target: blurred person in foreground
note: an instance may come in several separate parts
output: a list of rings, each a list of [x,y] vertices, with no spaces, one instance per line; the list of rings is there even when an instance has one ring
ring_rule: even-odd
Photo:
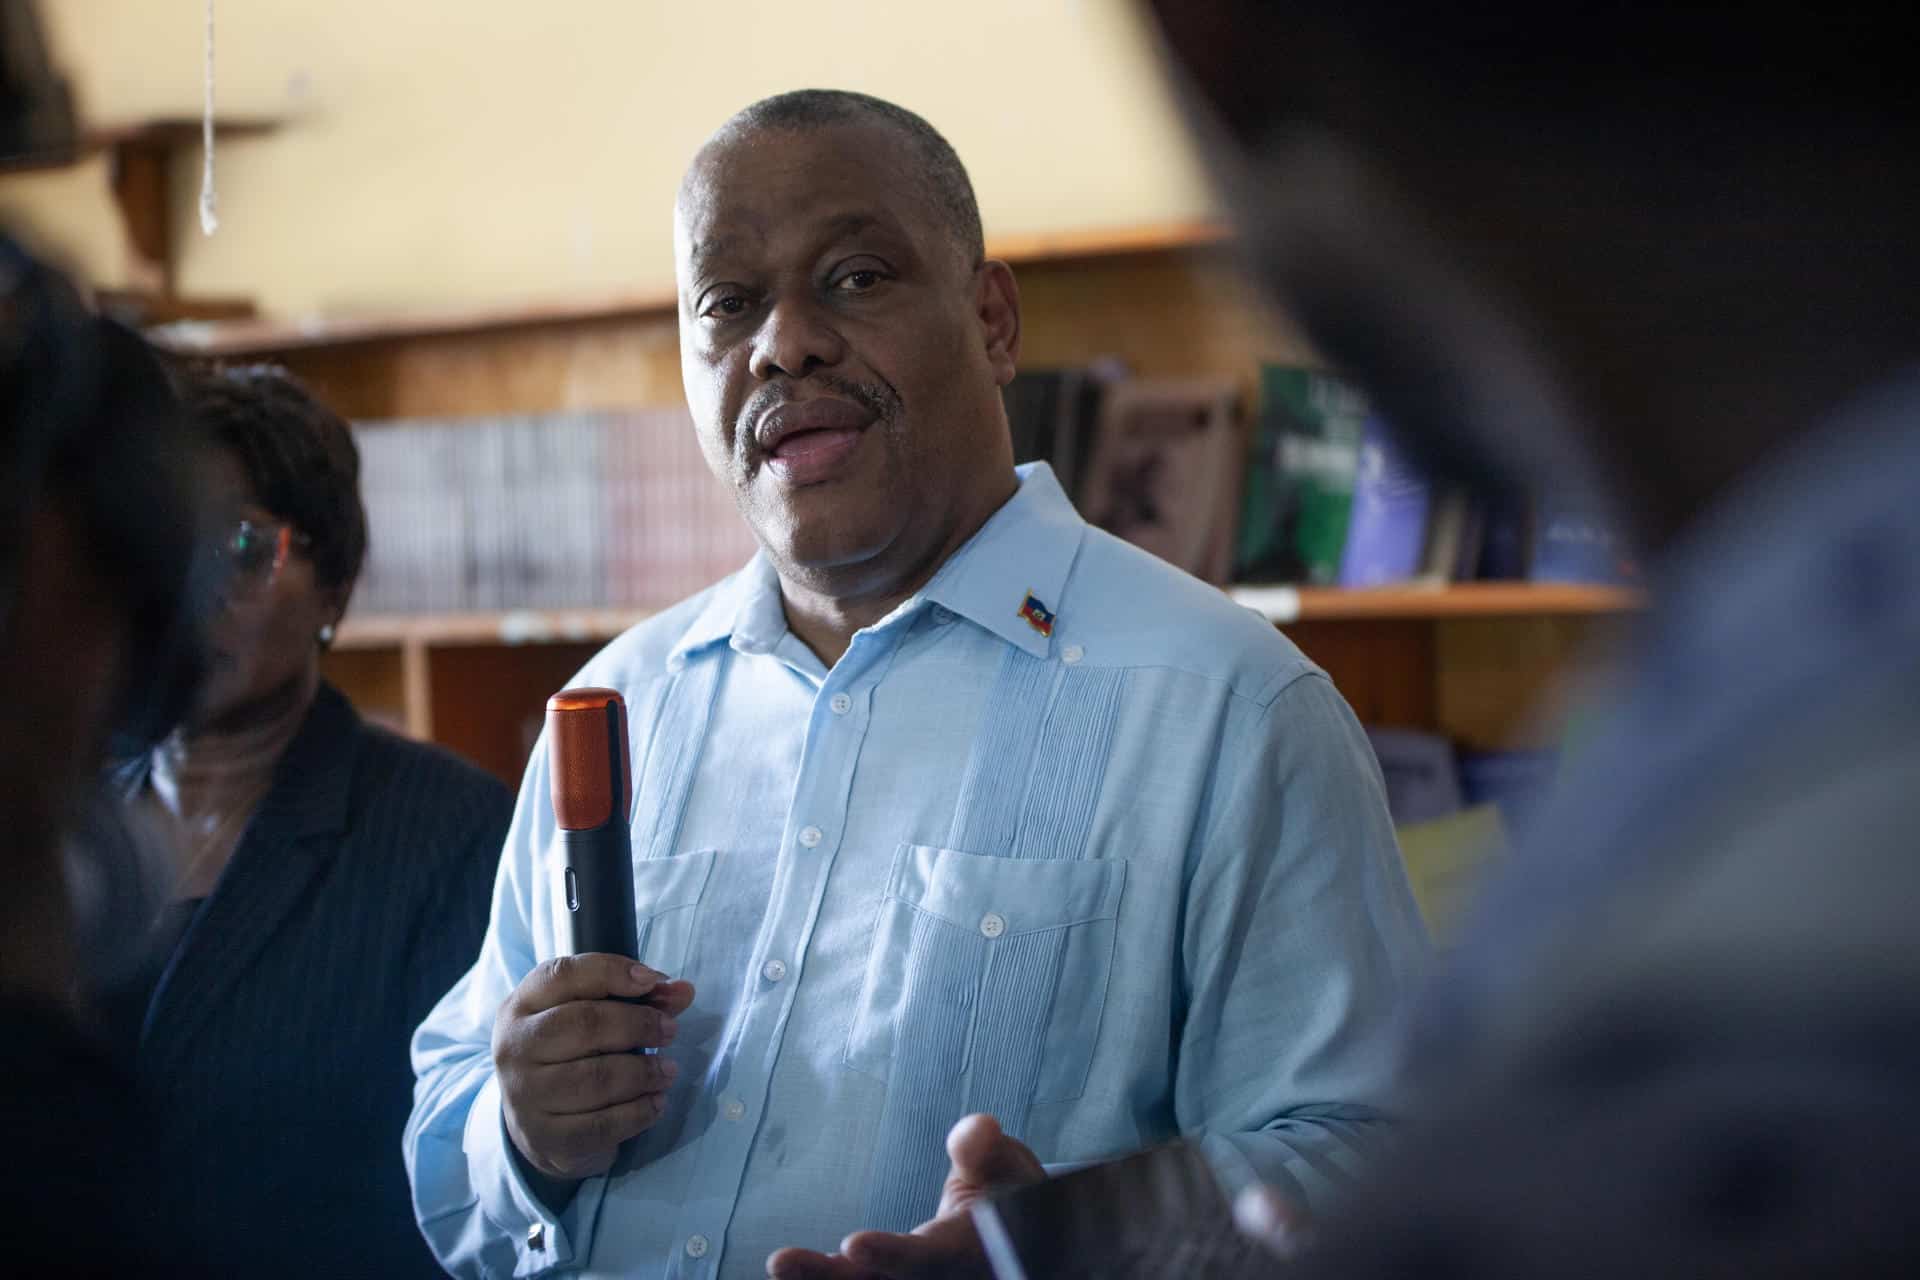
[[[153,1156],[153,1131],[131,1080],[99,1032],[82,990],[107,944],[94,905],[139,895],[138,871],[75,839],[98,805],[114,803],[95,788],[111,741],[125,748],[152,742],[193,695],[201,652],[194,567],[198,531],[189,487],[190,439],[174,427],[175,402],[161,366],[135,335],[85,312],[67,283],[0,237],[0,871],[0,1127],[8,1146],[0,1168],[0,1197],[8,1216],[6,1267],[37,1275],[192,1274],[200,1250],[173,1211],[166,1171]]]
[[[1153,7],[1254,265],[1273,293],[1431,461],[1483,483],[1579,483],[1611,503],[1652,555],[1654,610],[1640,631],[1628,689],[1422,1003],[1405,1065],[1418,1117],[1410,1147],[1347,1210],[1322,1225],[1316,1266],[1325,1274],[1855,1274],[1920,1265],[1907,1202],[1920,1182],[1920,786],[1920,106],[1911,69],[1908,5],[1450,7],[1161,0]]]
[[[1387,1125],[1374,1103],[1382,1024],[1417,975],[1425,950],[1366,738],[1327,678],[1271,627],[1215,590],[1081,521],[1047,466],[1016,467],[1001,393],[1020,355],[1020,310],[1011,269],[985,257],[972,186],[951,146],[919,116],[860,94],[803,90],[747,106],[713,136],[689,165],[674,217],[684,381],[702,447],[762,545],[743,571],[616,639],[576,681],[622,690],[632,711],[634,882],[643,933],[639,958],[556,957],[559,878],[545,743],[535,750],[505,853],[486,947],[416,1036],[417,1105],[407,1138],[419,1214],[444,1263],[461,1274],[755,1276],[774,1270],[800,1276],[854,1264],[819,1253],[861,1227],[848,1252],[907,1248],[911,1272],[946,1265],[940,1244],[898,1235],[937,1210],[952,1124],[976,1111],[983,1158],[1036,1171],[1190,1133],[1230,1175],[1321,1194],[1362,1162]]]
[[[512,798],[496,779],[441,750],[370,727],[320,674],[320,662],[348,601],[368,544],[356,446],[346,424],[283,371],[260,365],[181,375],[185,411],[207,446],[199,483],[213,520],[223,597],[210,629],[210,673],[197,703],[180,727],[120,777],[128,797],[177,858],[170,896],[142,948],[149,961],[103,993],[105,1005],[163,1119],[166,1157],[199,1224],[233,1264],[280,1276],[439,1274],[411,1218],[399,1140],[412,1096],[406,1048],[412,1029],[470,962],[480,940]]]

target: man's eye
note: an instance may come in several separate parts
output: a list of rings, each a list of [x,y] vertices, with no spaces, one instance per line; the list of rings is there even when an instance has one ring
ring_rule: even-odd
[[[735,317],[744,312],[747,306],[747,300],[738,294],[725,294],[711,301],[703,314],[710,317],[727,318]]]
[[[883,278],[879,271],[872,269],[860,269],[848,273],[837,280],[835,286],[838,291],[857,293],[865,292],[875,287]]]

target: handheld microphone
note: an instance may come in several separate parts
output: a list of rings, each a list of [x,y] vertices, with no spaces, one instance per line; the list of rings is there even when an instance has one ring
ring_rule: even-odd
[[[552,805],[564,849],[563,890],[566,909],[560,942],[565,954],[608,953],[636,960],[639,949],[629,824],[632,799],[626,709],[621,694],[606,688],[583,687],[564,690],[548,699],[546,722],[549,743]]]

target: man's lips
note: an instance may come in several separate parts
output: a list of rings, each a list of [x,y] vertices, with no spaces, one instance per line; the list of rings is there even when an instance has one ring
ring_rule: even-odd
[[[875,421],[875,414],[856,402],[828,397],[782,404],[762,417],[755,434],[755,444],[768,469],[780,480],[791,485],[809,485],[832,479],[841,472],[858,449],[865,429]]]
[[[795,438],[814,433],[858,433],[874,421],[874,413],[856,402],[835,397],[818,397],[800,401],[789,401],[777,406],[762,416],[755,430],[755,444],[762,453],[776,457],[785,456],[789,450],[801,447],[805,442]]]

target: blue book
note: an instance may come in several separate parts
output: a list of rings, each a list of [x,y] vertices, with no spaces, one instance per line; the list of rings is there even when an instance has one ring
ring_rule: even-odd
[[[1506,826],[1511,830],[1525,829],[1532,813],[1551,790],[1560,766],[1561,753],[1554,749],[1520,749],[1499,751],[1462,751],[1458,759],[1459,775],[1463,801],[1466,806],[1495,805],[1501,810]]]
[[[1370,415],[1363,428],[1347,539],[1338,582],[1344,588],[1363,588],[1410,581],[1420,574],[1433,498],[1429,481],[1394,443],[1382,419]]]
[[[1535,581],[1578,584],[1635,585],[1642,581],[1638,563],[1615,525],[1589,504],[1562,495],[1548,494],[1541,496],[1537,507],[1529,576]]]
[[[1528,575],[1530,505],[1521,494],[1508,493],[1491,497],[1486,501],[1484,532],[1474,577],[1481,580],[1514,581],[1525,579]]]
[[[1443,735],[1411,729],[1367,726],[1365,730],[1375,753],[1387,791],[1390,814],[1396,826],[1405,826],[1451,816],[1464,806],[1458,762],[1452,742]]]

